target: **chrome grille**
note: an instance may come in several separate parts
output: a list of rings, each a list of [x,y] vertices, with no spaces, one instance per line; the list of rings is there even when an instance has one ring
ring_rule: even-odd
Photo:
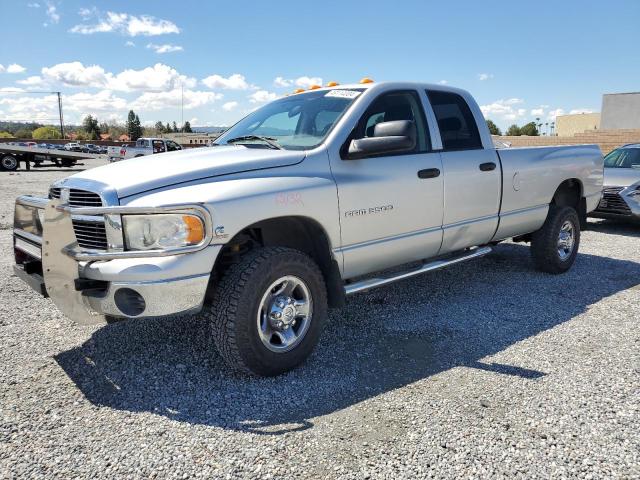
[[[74,189],[70,189],[69,194],[69,205],[72,207],[102,207],[102,201],[101,197],[97,194],[92,192],[82,190]]]
[[[89,221],[74,219],[72,221],[77,242],[80,247],[91,249],[107,250],[108,246],[104,220],[96,221]]]
[[[619,194],[625,187],[612,187],[610,188],[605,188],[600,202],[596,210],[597,212],[617,214],[620,215],[631,215],[631,209]]]
[[[76,239],[80,247],[89,249],[100,250],[107,250],[108,246],[106,230],[103,216],[96,216],[94,217],[72,218],[72,222]],[[69,188],[68,204],[72,207],[100,207],[104,205],[99,194],[85,190]],[[58,187],[52,187],[49,191],[49,198],[54,199],[60,199],[63,195],[62,188]]]

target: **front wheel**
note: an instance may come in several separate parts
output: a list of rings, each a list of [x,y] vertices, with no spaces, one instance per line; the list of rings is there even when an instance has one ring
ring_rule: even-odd
[[[575,209],[571,207],[561,207],[551,206],[546,221],[541,229],[533,233],[531,243],[531,252],[536,268],[541,271],[553,274],[559,274],[568,271],[574,263],[578,251],[580,240],[580,224],[578,215]]]
[[[267,247],[254,249],[229,267],[216,287],[208,321],[215,344],[228,366],[237,371],[262,376],[274,376],[285,372],[299,365],[308,357],[319,340],[327,315],[327,297],[323,276],[315,262],[307,255],[294,249],[279,247]]]

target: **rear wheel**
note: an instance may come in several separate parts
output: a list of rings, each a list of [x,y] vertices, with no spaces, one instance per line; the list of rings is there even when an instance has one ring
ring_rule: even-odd
[[[308,357],[319,340],[327,315],[327,299],[324,279],[316,263],[307,255],[297,250],[281,247],[264,247],[250,251],[226,271],[216,288],[208,320],[214,341],[226,363],[234,370],[255,375],[272,376],[283,373],[299,365]]]
[[[536,268],[541,271],[554,274],[564,273],[571,268],[577,255],[580,241],[580,224],[578,215],[575,209],[567,206],[561,207],[551,206],[546,221],[541,229],[532,234],[531,251]]]
[[[1,166],[3,170],[10,171],[15,171],[18,167],[18,162],[17,158],[12,155],[4,155],[0,160],[0,166]]]

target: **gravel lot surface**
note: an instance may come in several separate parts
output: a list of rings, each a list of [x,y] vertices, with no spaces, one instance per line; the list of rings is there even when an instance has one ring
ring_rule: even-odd
[[[0,174],[0,478],[48,477],[269,478],[450,478],[471,477],[640,478],[640,228],[607,222],[592,223],[593,230],[585,233],[576,266],[566,275],[550,276],[533,271],[527,246],[503,243],[488,257],[350,298],[345,309],[333,312],[319,347],[304,367],[275,379],[251,379],[228,375],[195,318],[152,319],[119,323],[100,328],[76,326],[12,275],[11,227],[14,196],[24,193],[45,193],[50,181],[67,175],[68,170],[51,170]]]

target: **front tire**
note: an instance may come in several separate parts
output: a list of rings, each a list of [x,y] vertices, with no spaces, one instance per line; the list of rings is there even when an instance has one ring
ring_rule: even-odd
[[[575,209],[567,206],[563,207],[551,206],[546,220],[542,228],[532,234],[531,251],[534,263],[537,269],[546,273],[557,274],[563,273],[569,270],[573,264],[577,255],[580,241],[580,223],[578,215]]]
[[[290,370],[302,363],[311,353],[319,339],[327,316],[327,299],[326,288],[322,274],[316,263],[307,255],[297,250],[281,247],[264,247],[250,251],[229,267],[216,287],[208,320],[213,339],[223,359],[232,370],[260,376],[275,376]]]

